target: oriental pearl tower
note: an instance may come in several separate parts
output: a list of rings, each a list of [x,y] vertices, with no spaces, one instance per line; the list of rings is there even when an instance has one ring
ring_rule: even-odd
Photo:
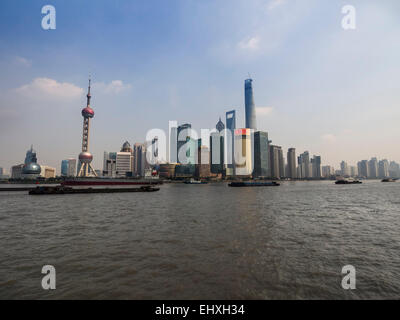
[[[81,164],[81,166],[77,176],[82,177],[97,176],[97,175],[91,164],[93,157],[89,150],[89,141],[90,123],[90,119],[94,117],[94,110],[90,106],[90,102],[91,96],[90,92],[91,86],[91,80],[89,77],[89,82],[87,98],[87,106],[82,110],[83,122],[82,150],[79,156],[79,160]]]

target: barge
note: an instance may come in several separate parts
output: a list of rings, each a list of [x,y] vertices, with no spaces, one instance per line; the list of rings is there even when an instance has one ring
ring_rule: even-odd
[[[232,182],[227,185],[230,187],[263,187],[276,186],[280,186],[280,184],[274,181],[270,182],[260,182],[250,181],[247,181],[243,182]]]
[[[147,180],[141,179],[126,179],[104,178],[76,178],[74,179],[69,179],[62,182],[61,183],[62,186],[120,186],[143,185],[155,185],[162,184],[162,180],[155,179],[151,180],[151,179]]]
[[[73,194],[77,194],[110,193],[125,193],[130,192],[128,193],[137,192],[155,192],[160,190],[160,188],[149,186],[144,186],[137,188],[82,188],[76,189],[69,187],[63,186],[47,187],[43,187],[39,186],[29,191],[29,195],[50,195]]]
[[[336,181],[335,184],[339,185],[340,184],[362,184],[362,182],[361,181],[349,178],[350,179],[341,179]]]

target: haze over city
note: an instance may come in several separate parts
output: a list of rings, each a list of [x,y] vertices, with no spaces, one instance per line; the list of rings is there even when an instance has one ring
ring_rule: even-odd
[[[307,150],[312,154],[321,155],[323,163],[338,167],[342,159],[355,166],[359,160],[375,157],[400,161],[400,151],[397,147],[400,117],[398,76],[400,47],[396,40],[400,34],[400,24],[395,13],[400,7],[397,1],[352,1],[357,10],[357,29],[345,31],[341,26],[343,1],[332,3],[311,0],[235,1],[199,1],[150,1],[134,3],[126,1],[51,1],[57,10],[57,30],[45,31],[41,28],[41,7],[47,3],[40,1],[23,3],[24,10],[20,10],[21,4],[8,0],[0,2],[0,166],[8,171],[11,166],[22,162],[26,152],[32,143],[38,153],[39,162],[59,168],[61,159],[78,156],[80,149],[82,127],[80,111],[84,106],[88,74],[92,75],[92,106],[97,115],[92,127],[91,150],[94,156],[94,168],[102,168],[103,152],[119,149],[124,141],[144,142],[147,131],[154,128],[168,129],[168,120],[191,123],[195,129],[214,127],[220,115],[223,119],[226,111],[236,108],[239,127],[244,125],[244,106],[243,81],[250,74],[253,79],[258,129],[267,131],[274,144],[282,145],[286,149],[294,146],[299,153]]]

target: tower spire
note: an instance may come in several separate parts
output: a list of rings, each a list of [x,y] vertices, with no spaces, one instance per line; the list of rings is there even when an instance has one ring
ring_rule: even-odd
[[[89,74],[89,83],[88,87],[87,102],[87,107],[90,107],[90,102],[91,96],[90,92],[91,88],[91,78]]]

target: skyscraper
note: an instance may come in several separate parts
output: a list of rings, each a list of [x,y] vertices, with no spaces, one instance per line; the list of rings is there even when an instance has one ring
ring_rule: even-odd
[[[180,163],[185,161],[184,159],[180,159],[179,154],[179,152],[182,146],[186,144],[188,140],[188,136],[189,138],[191,134],[191,124],[187,124],[189,123],[181,125],[177,128],[177,151],[176,149],[177,155],[177,162]]]
[[[368,178],[369,176],[369,169],[368,162],[367,160],[363,160],[359,162],[358,163],[358,175],[361,177]]]
[[[312,177],[316,179],[320,179],[322,177],[321,170],[321,156],[315,156],[315,154],[311,161],[312,165]]]
[[[117,152],[116,155],[116,175],[120,177],[124,177],[133,175],[132,174],[132,153],[130,152]]]
[[[93,157],[89,150],[89,141],[90,125],[90,121],[94,116],[94,112],[90,105],[91,93],[90,94],[91,85],[91,81],[89,78],[89,82],[87,98],[87,106],[83,109],[81,113],[83,117],[83,124],[82,147],[82,151],[79,156],[79,163],[80,161],[79,168],[78,177],[86,177],[91,175],[96,176],[97,175],[91,164]]]
[[[334,168],[330,166],[323,166],[322,169],[322,177],[327,178],[329,178],[334,175]]]
[[[340,165],[341,170],[341,174],[343,177],[347,177],[350,176],[350,172],[349,167],[347,163],[348,162],[342,161]]]
[[[216,128],[218,132],[214,132],[210,134],[210,165],[211,173],[216,174],[223,174],[224,158],[224,132],[225,126],[220,118],[217,124]]]
[[[31,149],[26,152],[25,163],[22,169],[22,176],[25,178],[30,178],[34,179],[40,176],[41,170],[41,168],[39,164],[38,166],[36,152],[31,145]]]
[[[237,129],[236,128],[236,112],[235,110],[231,110],[233,111],[226,112],[226,129],[233,130]]]
[[[378,163],[377,158],[371,158],[371,159],[368,163],[369,174],[368,178],[370,178],[374,179],[378,178]]]
[[[116,159],[117,153],[115,152],[109,153],[104,151],[103,175],[104,176],[111,177],[115,177],[116,175]]]
[[[63,160],[62,159],[61,168],[61,175],[67,177],[72,177],[76,175],[76,159],[72,158],[69,159]]]
[[[279,146],[274,145],[270,145],[270,167],[271,173],[270,175],[272,179],[280,179],[284,174],[284,172],[279,171],[284,167],[284,163],[280,163],[283,162],[283,157],[282,148]]]
[[[248,177],[253,174],[254,166],[253,152],[252,139],[252,135],[251,130],[247,128],[241,129],[236,129],[234,138],[235,144],[235,175],[240,176],[244,176]]]
[[[256,113],[254,100],[252,84],[253,79],[249,79],[245,80],[245,126],[250,129],[257,130],[256,119]]]
[[[226,175],[229,176],[235,175],[234,149],[234,132],[236,128],[236,112],[237,111],[233,110],[226,113],[226,126],[225,147],[226,145],[225,150],[226,150],[224,162],[226,167]]]
[[[146,152],[145,145],[141,143],[136,143],[134,144],[133,153],[134,163],[133,170],[133,174],[140,177],[144,176],[146,163]]]
[[[309,153],[310,152],[306,151],[298,157],[298,175],[297,173],[298,178],[306,179],[311,178],[311,166],[310,162]]]
[[[388,160],[380,160],[378,164],[378,174],[379,178],[388,178],[390,176],[389,173],[389,164]]]
[[[288,171],[286,175],[287,177],[291,179],[295,179],[297,178],[296,161],[296,152],[295,148],[289,148],[287,154],[287,164]]]
[[[177,149],[178,151],[177,144],[178,135],[177,132],[177,124],[175,121],[173,122],[170,121],[169,138],[169,163],[176,163],[178,162],[177,157]]]
[[[254,133],[254,171],[253,175],[256,177],[270,177],[271,173],[270,168],[270,162],[268,133],[266,132],[258,131]]]
[[[389,165],[389,173],[391,178],[400,178],[400,165],[397,163],[393,161],[391,161]]]

